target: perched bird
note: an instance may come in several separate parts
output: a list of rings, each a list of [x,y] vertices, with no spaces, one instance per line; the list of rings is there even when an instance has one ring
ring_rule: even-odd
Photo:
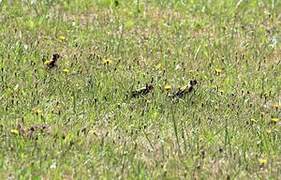
[[[44,62],[45,65],[50,69],[51,69],[58,66],[57,65],[56,63],[60,57],[61,56],[57,53],[56,53],[52,55],[52,59]]]
[[[198,83],[197,80],[190,80],[189,84],[179,88],[178,90],[168,95],[169,97],[174,98],[181,98],[185,95],[192,92],[194,89],[196,84]]]
[[[131,92],[131,97],[134,98],[141,96],[147,95],[149,93],[154,89],[154,86],[151,84],[146,84],[146,86],[138,89]]]

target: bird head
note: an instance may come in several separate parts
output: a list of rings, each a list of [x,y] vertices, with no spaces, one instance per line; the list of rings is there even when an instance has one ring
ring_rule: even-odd
[[[192,86],[194,86],[198,83],[197,80],[190,80],[189,84]]]
[[[57,61],[61,56],[57,53],[54,53],[52,57],[53,62],[54,61]]]
[[[154,87],[152,84],[146,84],[146,88],[147,90],[151,90],[155,88]]]

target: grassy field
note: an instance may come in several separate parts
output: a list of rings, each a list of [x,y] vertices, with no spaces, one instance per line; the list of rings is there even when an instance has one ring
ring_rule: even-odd
[[[0,179],[87,179],[91,178],[112,179],[264,179],[281,179],[281,173],[281,2],[272,0],[224,0],[172,1],[150,0],[68,0],[8,1],[3,0],[0,5]],[[193,90],[180,97],[169,97],[192,80],[198,81]],[[133,95],[139,87],[153,87],[141,96]],[[47,61],[55,54],[60,55],[58,61]]]

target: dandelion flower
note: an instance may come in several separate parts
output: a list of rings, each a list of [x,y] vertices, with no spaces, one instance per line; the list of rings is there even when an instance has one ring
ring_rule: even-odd
[[[59,40],[64,41],[66,39],[65,36],[61,35],[58,37]]]
[[[33,108],[32,111],[33,113],[38,114],[42,113],[42,110],[38,108]]]
[[[67,68],[63,69],[63,72],[67,74],[69,73],[69,69],[65,69]]]
[[[279,119],[277,118],[272,118],[271,121],[274,125],[275,124],[279,122]]]
[[[215,73],[216,75],[220,75],[222,73],[222,69],[218,68],[215,68]]]
[[[10,131],[12,134],[19,135],[19,131],[16,129],[11,129],[11,131]]]
[[[114,62],[110,59],[107,59],[103,60],[103,62],[104,65],[109,65],[113,63]]]
[[[172,90],[172,86],[168,84],[167,83],[164,87],[164,90],[168,92]]]
[[[261,166],[265,166],[268,162],[267,159],[262,158],[258,160],[259,162],[260,167]]]

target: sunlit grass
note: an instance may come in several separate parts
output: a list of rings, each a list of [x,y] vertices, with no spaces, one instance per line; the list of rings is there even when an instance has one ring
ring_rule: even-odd
[[[279,179],[281,170],[281,134],[280,111],[281,99],[280,23],[280,1],[194,1],[190,2],[178,1],[118,1],[114,0],[52,1],[41,0],[35,3],[16,1],[10,4],[4,0],[0,5],[0,138],[1,142],[0,155],[0,177],[5,179],[10,177],[20,179],[37,178],[63,179],[103,177],[109,179],[122,178],[141,179],[184,178],[191,179],[266,178]],[[59,54],[59,59],[54,62],[53,58],[54,54]],[[190,86],[191,80],[196,80],[196,86]]]

